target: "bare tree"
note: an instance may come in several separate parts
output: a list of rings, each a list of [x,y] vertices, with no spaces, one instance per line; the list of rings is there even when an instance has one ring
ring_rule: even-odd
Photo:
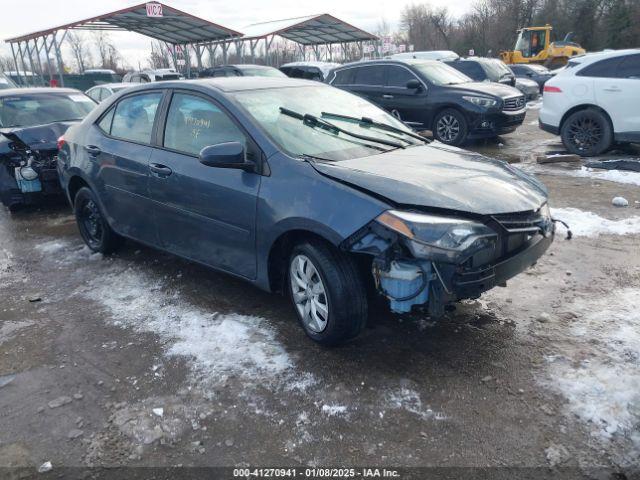
[[[151,41],[151,51],[148,62],[152,68],[168,68],[172,66],[170,54],[166,46],[159,41]]]
[[[121,56],[114,44],[113,44],[109,35],[101,30],[94,33],[94,41],[98,54],[99,67],[107,69],[117,70],[119,61],[121,60]]]
[[[87,42],[83,35],[79,33],[71,31],[68,31],[66,39],[70,46],[79,72],[83,72],[86,68],[86,67],[92,63],[92,56]]]

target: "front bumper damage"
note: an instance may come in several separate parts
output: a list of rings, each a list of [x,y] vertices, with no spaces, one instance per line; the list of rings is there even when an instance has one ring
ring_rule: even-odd
[[[374,220],[345,241],[342,247],[351,252],[372,256],[372,273],[378,292],[388,299],[391,310],[397,313],[407,313],[414,309],[425,309],[433,317],[443,316],[447,306],[460,300],[477,298],[483,293],[497,286],[506,286],[507,281],[536,263],[553,242],[555,231],[552,219],[535,212],[487,216],[481,220],[497,234],[493,242],[479,242],[477,247],[460,255],[447,258],[418,255],[406,237],[388,229]]]

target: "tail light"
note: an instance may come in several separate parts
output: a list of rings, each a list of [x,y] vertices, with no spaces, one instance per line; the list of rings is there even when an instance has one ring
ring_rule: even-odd
[[[549,93],[562,93],[562,90],[558,87],[545,85],[543,91]]]
[[[66,142],[64,136],[60,136],[57,141],[57,148],[59,152],[62,149]]]

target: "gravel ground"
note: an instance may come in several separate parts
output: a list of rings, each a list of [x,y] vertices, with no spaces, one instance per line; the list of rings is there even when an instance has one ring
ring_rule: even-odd
[[[519,163],[514,165],[536,173],[549,188],[555,215],[570,222],[576,236],[568,242],[560,232],[547,255],[533,268],[477,301],[464,303],[442,320],[375,313],[365,333],[350,345],[335,349],[320,348],[306,339],[288,302],[230,277],[130,242],[115,256],[91,254],[82,243],[68,208],[64,205],[12,215],[0,209],[0,467],[24,466],[26,475],[50,460],[52,477],[64,467],[115,466],[288,466],[523,467],[581,477],[617,478],[640,476],[640,173],[605,177],[576,165],[540,167],[531,161],[537,153],[561,150],[558,139],[537,129],[535,108],[530,109],[523,127],[513,134],[469,148]],[[612,206],[613,196],[624,196],[631,204],[624,209]],[[630,151],[612,153],[609,158],[629,157]],[[495,469],[491,476],[518,477]],[[0,477],[10,478],[14,470],[0,470]]]

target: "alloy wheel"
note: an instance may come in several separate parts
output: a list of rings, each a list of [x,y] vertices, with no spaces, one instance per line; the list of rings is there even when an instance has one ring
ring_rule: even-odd
[[[290,266],[290,277],[292,296],[295,306],[303,322],[308,329],[319,334],[326,329],[329,313],[329,305],[325,287],[318,271],[309,258],[305,255],[299,254],[292,259]]]
[[[88,241],[93,245],[99,245],[102,240],[103,231],[101,214],[96,204],[93,200],[88,200],[83,206],[80,213],[81,227]]]
[[[568,132],[569,140],[581,151],[587,151],[598,145],[602,139],[603,134],[602,127],[598,121],[595,121],[591,118],[584,116],[576,119],[569,125]]]
[[[442,116],[438,121],[436,126],[438,135],[439,138],[446,142],[450,142],[454,141],[457,137],[460,131],[460,126],[459,122],[455,116],[448,114]]]

